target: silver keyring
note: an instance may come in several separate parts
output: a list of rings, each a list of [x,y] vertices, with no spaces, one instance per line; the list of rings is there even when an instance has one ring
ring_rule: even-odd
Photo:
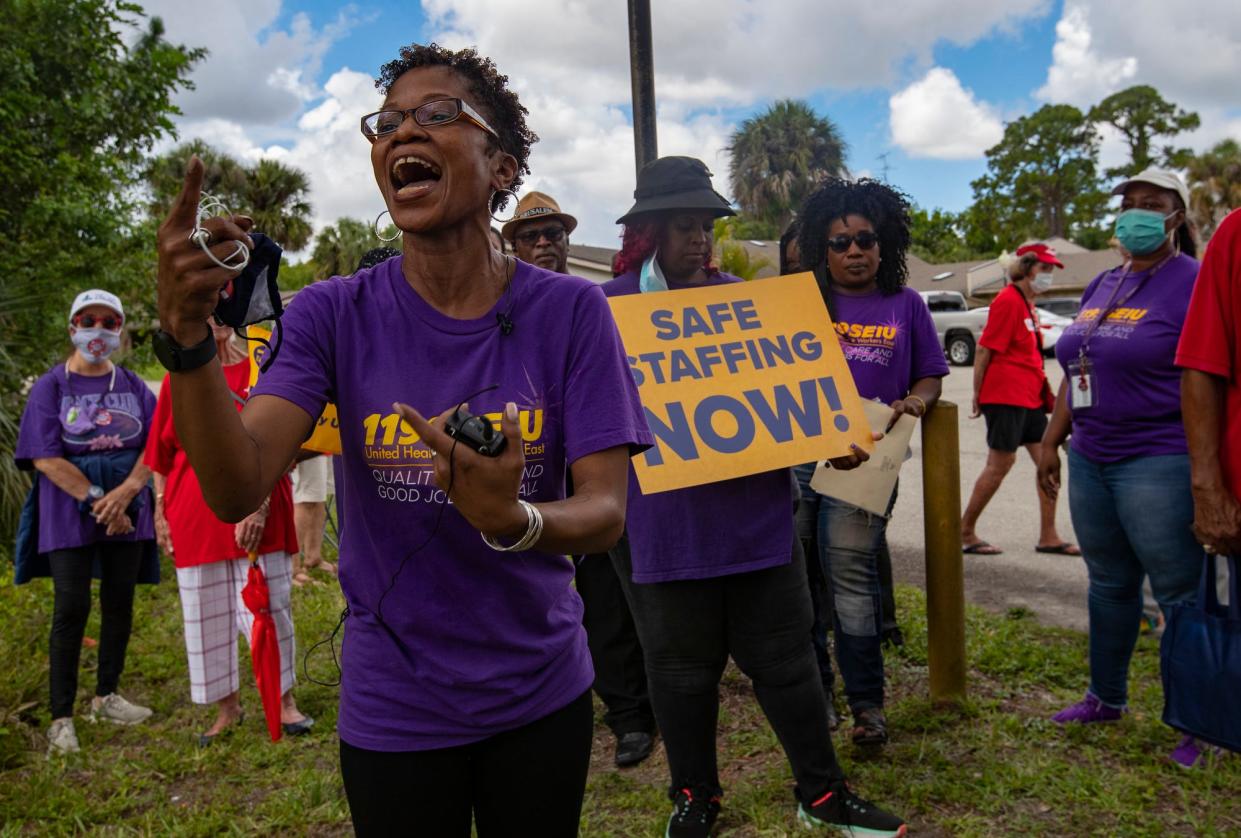
[[[215,256],[208,247],[211,237],[211,232],[202,226],[202,221],[205,214],[214,217],[227,217],[231,214],[222,201],[206,193],[202,193],[197,209],[195,227],[189,236],[190,240],[196,242],[203,251],[216,265],[229,271],[240,272],[247,266],[251,255],[250,251],[242,242],[236,242],[237,248],[223,260]]]

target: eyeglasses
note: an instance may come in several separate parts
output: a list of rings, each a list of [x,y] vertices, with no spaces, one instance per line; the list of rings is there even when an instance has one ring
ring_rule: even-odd
[[[98,326],[108,331],[118,331],[121,327],[123,323],[123,319],[113,315],[108,315],[101,317],[97,317],[91,314],[80,314],[73,318],[72,325],[81,328],[94,328]]]
[[[546,238],[549,243],[555,244],[560,242],[565,237],[565,231],[563,227],[547,227],[545,228],[525,231],[518,233],[514,236],[515,240],[527,246],[531,246],[536,245],[540,238]]]
[[[448,124],[463,116],[491,135],[498,138],[498,134],[482,117],[479,113],[468,104],[457,98],[448,98],[428,102],[416,108],[400,110],[382,110],[361,117],[361,131],[365,137],[371,140],[390,134],[398,130],[408,115],[412,115],[416,123],[425,127],[433,127]]]
[[[827,246],[834,252],[840,254],[846,253],[855,242],[862,251],[873,249],[879,242],[879,238],[875,233],[864,230],[855,235],[843,234],[832,237],[827,240]]]

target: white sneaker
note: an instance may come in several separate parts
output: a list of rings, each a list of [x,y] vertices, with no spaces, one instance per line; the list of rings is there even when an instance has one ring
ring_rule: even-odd
[[[104,697],[96,697],[92,699],[90,715],[91,722],[96,722],[102,719],[123,725],[133,725],[143,722],[153,714],[151,709],[130,703],[116,692]]]
[[[62,718],[52,722],[48,732],[48,757],[78,752],[80,749],[74,725],[73,718]]]

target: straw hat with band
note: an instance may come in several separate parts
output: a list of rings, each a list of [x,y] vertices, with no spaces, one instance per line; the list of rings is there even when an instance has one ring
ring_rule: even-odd
[[[712,188],[711,173],[702,161],[689,157],[671,156],[659,158],[646,164],[638,174],[637,187],[634,192],[635,204],[616,222],[620,224],[627,224],[637,220],[639,216],[657,212],[707,212],[717,217],[736,215],[727,201]]]
[[[1155,167],[1149,167],[1138,174],[1122,182],[1113,188],[1111,195],[1123,195],[1127,188],[1136,183],[1144,183],[1176,193],[1180,198],[1184,207],[1188,210],[1189,204],[1189,191],[1183,180],[1175,173],[1169,170]]]
[[[527,221],[541,220],[555,218],[560,220],[564,226],[566,234],[572,233],[578,223],[576,218],[561,211],[557,201],[544,193],[533,191],[520,198],[514,217],[502,226],[501,235],[506,241],[515,242],[516,227]]]

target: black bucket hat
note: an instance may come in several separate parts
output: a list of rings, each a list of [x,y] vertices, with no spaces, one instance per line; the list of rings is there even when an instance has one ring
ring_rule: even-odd
[[[736,215],[727,201],[712,188],[711,173],[703,162],[695,158],[679,156],[657,158],[643,166],[637,176],[637,187],[634,192],[635,203],[626,214],[616,221],[620,224],[626,224],[647,213],[670,211],[693,211],[710,212],[716,217]]]

